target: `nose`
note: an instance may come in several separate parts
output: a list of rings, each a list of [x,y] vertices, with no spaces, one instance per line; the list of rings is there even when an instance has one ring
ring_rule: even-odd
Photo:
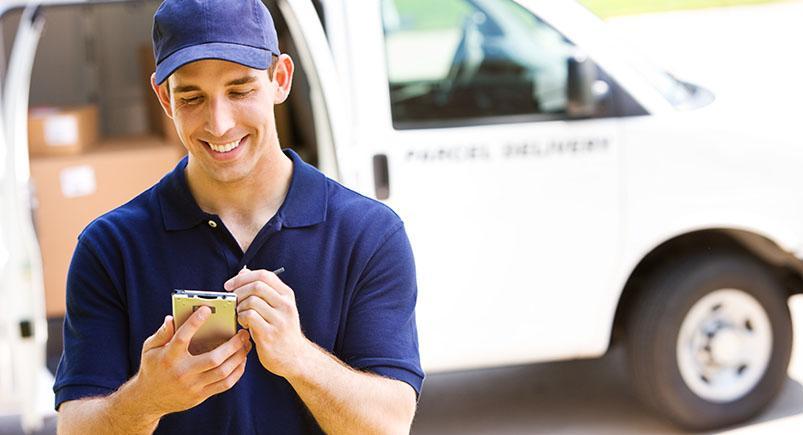
[[[213,99],[208,106],[207,121],[205,126],[205,130],[216,137],[222,137],[235,126],[235,120],[233,115],[233,111],[229,104],[223,99]]]

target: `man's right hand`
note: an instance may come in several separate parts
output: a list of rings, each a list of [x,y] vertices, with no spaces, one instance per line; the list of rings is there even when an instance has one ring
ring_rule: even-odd
[[[143,403],[150,415],[159,418],[169,413],[181,411],[191,408],[201,403],[209,397],[232,388],[244,373],[248,352],[252,349],[248,330],[241,330],[225,343],[206,353],[193,356],[188,349],[190,340],[211,314],[210,308],[202,307],[197,310],[174,333],[173,316],[167,316],[161,327],[144,341],[139,372],[135,376],[133,384],[147,403]]]

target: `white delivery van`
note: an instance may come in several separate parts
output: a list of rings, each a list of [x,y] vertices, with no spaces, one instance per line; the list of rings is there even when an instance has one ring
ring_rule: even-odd
[[[798,175],[803,156],[799,137],[740,116],[703,86],[679,80],[631,55],[609,36],[602,22],[578,4],[562,0],[325,0],[269,0],[284,44],[299,68],[284,130],[293,131],[293,143],[308,160],[347,186],[387,203],[402,216],[415,251],[419,281],[418,324],[422,365],[428,373],[546,361],[599,357],[619,341],[627,348],[635,390],[660,413],[686,428],[703,429],[731,424],[754,416],[772,400],[786,379],[793,338],[787,299],[803,289],[803,198]],[[117,54],[116,61],[103,64],[102,56],[87,56],[34,75],[30,97],[72,71],[86,71],[93,61],[107,72],[120,68],[130,40],[149,42],[149,19],[159,2],[82,2],[44,1],[38,14],[31,13],[33,2],[6,2],[2,23],[18,23],[17,39],[37,24],[30,17],[43,16],[45,35],[52,20],[60,20],[58,37],[51,35],[48,52],[63,52],[69,38],[87,42],[82,50]],[[127,113],[128,120],[137,119],[138,107],[115,111],[122,104],[146,104],[147,92],[112,99],[115,88],[105,89],[101,74],[90,98],[110,113],[105,129],[114,131],[113,113]],[[3,105],[6,129],[24,129],[26,101]],[[31,62],[37,45],[5,43],[10,61]],[[29,76],[5,74],[5,90],[28,87]],[[5,149],[25,149],[24,135],[3,137]],[[3,278],[3,292],[19,295]],[[62,20],[71,12],[85,19]],[[104,46],[115,41],[121,45],[113,51]],[[31,307],[41,306],[31,292]],[[81,38],[65,37],[80,30]]]

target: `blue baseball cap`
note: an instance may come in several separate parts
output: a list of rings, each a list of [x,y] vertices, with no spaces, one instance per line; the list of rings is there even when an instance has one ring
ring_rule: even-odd
[[[153,33],[153,44],[156,63],[156,83],[161,84],[177,69],[188,63],[204,59],[219,59],[233,62],[257,69],[268,69],[272,55],[279,56],[278,39],[273,20],[265,4],[258,0],[165,0],[154,14]]]

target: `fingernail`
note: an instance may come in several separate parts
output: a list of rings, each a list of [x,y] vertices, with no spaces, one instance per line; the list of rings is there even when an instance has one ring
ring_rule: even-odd
[[[224,289],[228,291],[232,290],[231,289],[231,281],[228,281],[224,283]]]

